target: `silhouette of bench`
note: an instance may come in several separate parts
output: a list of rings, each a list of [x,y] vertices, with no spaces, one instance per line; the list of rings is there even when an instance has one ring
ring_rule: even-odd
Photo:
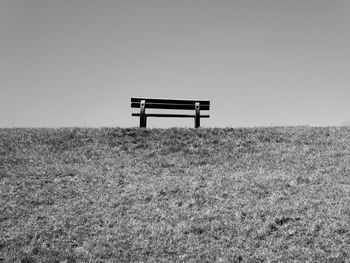
[[[138,98],[131,98],[131,108],[139,108],[141,112],[137,113],[132,113],[132,116],[140,117],[140,127],[146,128],[147,117],[166,117],[189,118],[194,118],[194,127],[199,129],[200,125],[200,118],[209,118],[209,115],[201,115],[201,110],[210,110],[210,101],[194,100],[167,99]],[[193,110],[195,114],[184,114],[150,113],[146,113],[146,108],[149,109],[189,110]]]

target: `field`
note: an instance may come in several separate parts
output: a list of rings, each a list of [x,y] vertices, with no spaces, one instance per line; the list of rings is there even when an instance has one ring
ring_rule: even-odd
[[[99,129],[77,128],[47,129],[0,129],[0,262],[231,262],[350,262],[350,127],[271,127],[267,128],[217,129],[141,129],[103,128]]]

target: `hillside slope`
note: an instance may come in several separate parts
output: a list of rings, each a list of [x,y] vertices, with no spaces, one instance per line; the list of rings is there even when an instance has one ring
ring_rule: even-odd
[[[0,262],[211,262],[350,262],[350,128],[277,127],[273,128],[221,129],[124,129],[119,128],[87,129],[0,129]]]

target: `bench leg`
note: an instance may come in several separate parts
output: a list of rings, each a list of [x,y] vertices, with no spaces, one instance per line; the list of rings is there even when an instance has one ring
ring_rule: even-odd
[[[201,103],[197,102],[195,104],[195,128],[199,128],[200,126],[200,104]]]
[[[145,100],[141,100],[140,107],[140,128],[146,128],[146,122],[147,118],[145,112]]]

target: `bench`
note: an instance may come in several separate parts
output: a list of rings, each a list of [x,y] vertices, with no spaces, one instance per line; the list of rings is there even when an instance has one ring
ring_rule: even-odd
[[[201,110],[210,110],[210,101],[194,100],[167,99],[138,98],[131,98],[131,108],[139,108],[141,112],[137,113],[132,113],[132,116],[140,117],[140,127],[146,128],[147,117],[166,117],[189,118],[194,118],[194,127],[199,129],[200,125],[200,118],[209,118],[209,115],[200,115]],[[184,110],[193,110],[195,114],[174,114],[146,113],[146,109],[161,109]]]

